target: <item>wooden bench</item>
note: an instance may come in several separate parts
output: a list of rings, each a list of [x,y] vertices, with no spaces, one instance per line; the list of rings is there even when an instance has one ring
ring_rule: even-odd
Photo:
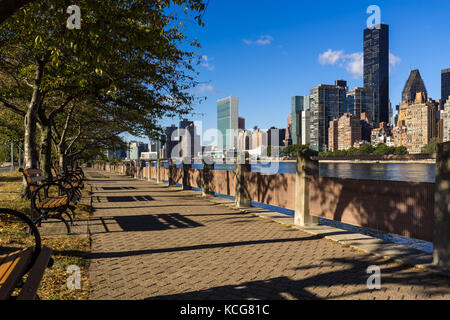
[[[58,181],[62,182],[64,188],[69,189],[74,193],[71,200],[72,202],[76,203],[80,200],[82,196],[81,191],[84,187],[83,179],[77,175],[70,173],[64,173],[64,171],[58,166],[54,166],[53,169],[54,174]]]
[[[0,218],[6,215],[14,216],[25,222],[28,226],[35,239],[35,246],[14,251],[6,254],[0,255],[0,300],[16,299],[19,300],[33,300],[38,299],[37,292],[40,283],[47,267],[50,267],[53,263],[51,256],[52,252],[50,248],[45,247],[41,247],[41,241],[38,229],[31,219],[19,212],[13,210],[0,208]],[[17,287],[21,289],[17,296],[13,296],[14,291]],[[23,277],[28,274],[26,282],[23,282]]]
[[[70,227],[63,215],[69,218],[69,220],[73,226],[74,217],[69,214],[68,209],[74,214],[74,210],[80,198],[74,187],[69,182],[61,180],[48,180],[39,169],[19,169],[23,174],[26,180],[30,192],[31,206],[31,216],[34,223],[40,225],[42,221],[52,218],[60,220],[65,224],[68,234],[70,234]]]

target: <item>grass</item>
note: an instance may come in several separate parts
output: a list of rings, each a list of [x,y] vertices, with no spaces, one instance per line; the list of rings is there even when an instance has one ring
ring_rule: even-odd
[[[84,237],[65,236],[55,237],[42,236],[42,244],[52,249],[53,253],[54,264],[51,268],[47,268],[38,291],[39,299],[46,300],[81,300],[88,299],[89,291],[89,280],[88,276],[90,245],[90,240],[88,236]],[[21,198],[22,176],[19,172],[9,172],[7,173],[0,173],[0,208],[7,208],[16,210],[24,213],[30,215],[30,200]],[[4,216],[0,221],[0,254],[10,251],[34,245],[34,239],[28,236],[24,231],[23,225],[13,219],[6,220]],[[80,268],[81,278],[81,289],[68,290],[66,282],[70,275],[66,272],[69,265],[75,265]],[[90,217],[90,206],[85,204],[79,204],[75,212],[78,219],[85,219]],[[83,198],[88,199],[90,195],[86,187],[83,191]]]

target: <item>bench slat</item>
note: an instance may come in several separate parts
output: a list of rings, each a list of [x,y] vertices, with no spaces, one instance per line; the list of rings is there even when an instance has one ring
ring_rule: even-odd
[[[32,248],[28,248],[28,249],[17,251],[10,254],[2,260],[2,264],[0,267],[0,273],[1,277],[0,284],[0,300],[4,300],[9,298],[13,292],[17,285],[26,268],[30,262],[32,255]]]
[[[44,176],[38,176],[36,177],[30,177],[28,178],[30,183],[33,183],[42,181],[46,180],[46,177]]]
[[[52,251],[49,247],[42,247],[41,251],[29,274],[27,280],[17,298],[17,300],[36,300],[36,294],[43,276],[50,260]]]
[[[29,175],[42,174],[42,170],[38,169],[26,169],[24,170],[25,174]]]

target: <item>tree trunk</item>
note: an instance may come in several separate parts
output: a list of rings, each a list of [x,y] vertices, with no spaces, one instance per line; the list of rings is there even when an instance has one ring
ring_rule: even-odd
[[[25,130],[24,139],[24,168],[37,169],[37,151],[36,138],[37,118],[37,114],[39,109],[42,102],[42,94],[40,90],[40,86],[44,70],[44,65],[45,65],[42,61],[38,61],[37,66],[34,82],[33,92],[32,97],[25,116],[24,123]],[[26,196],[27,194],[26,182],[24,178],[23,183],[24,187],[22,191],[22,196]]]
[[[65,171],[67,163],[65,154],[64,152],[64,148],[60,148],[59,153],[59,166]]]
[[[49,179],[52,179],[51,163],[52,147],[52,133],[51,126],[46,124],[41,124],[41,133],[40,164],[41,170],[43,170],[46,174]]]
[[[35,169],[37,166],[36,149],[37,151],[36,138],[36,127],[37,121],[35,109],[36,108],[30,107],[27,112],[24,122],[25,129],[24,148],[24,168],[31,168]]]

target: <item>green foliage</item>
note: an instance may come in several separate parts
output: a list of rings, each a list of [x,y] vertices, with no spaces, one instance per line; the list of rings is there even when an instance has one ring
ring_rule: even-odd
[[[428,144],[422,148],[421,152],[426,154],[430,154],[438,152],[437,151],[437,147],[439,143],[441,143],[440,139],[436,137],[434,138],[432,138]]]
[[[280,154],[282,155],[295,156],[299,151],[302,152],[308,149],[310,145],[308,144],[304,145],[291,145],[284,148],[280,150]]]
[[[6,110],[23,117],[28,109],[34,93],[38,93],[39,115],[37,120],[32,118],[28,124],[52,125],[57,140],[71,149],[68,154],[80,156],[97,154],[105,146],[122,142],[119,135],[126,132],[136,136],[150,136],[160,131],[159,120],[167,116],[172,117],[189,113],[194,105],[202,100],[192,93],[198,84],[195,79],[198,74],[193,67],[201,61],[194,53],[200,46],[196,40],[189,40],[185,34],[183,24],[189,20],[203,27],[202,16],[206,7],[206,0],[170,0],[166,1],[152,0],[107,0],[103,1],[79,0],[76,4],[81,8],[82,21],[80,30],[67,30],[66,25],[68,3],[56,0],[41,0],[24,7],[0,25],[0,112]],[[75,105],[76,109],[66,128],[67,106]],[[40,78],[36,78],[37,70],[41,70]],[[23,140],[23,129],[19,136]],[[35,154],[37,150],[32,150],[31,154]]]
[[[355,148],[353,147],[347,150],[337,150],[333,152],[320,153],[319,156],[325,157],[330,156],[347,156],[370,155],[387,155],[391,154],[398,155],[408,154],[406,147],[403,146],[399,147],[389,147],[383,143],[379,143],[376,148],[368,144],[364,144],[359,148]]]
[[[10,147],[9,149],[7,145],[0,145],[0,165],[4,162],[10,161]]]
[[[385,155],[389,154],[390,149],[389,148],[386,144],[382,143],[379,143],[376,147],[374,151],[373,152],[374,155]]]

